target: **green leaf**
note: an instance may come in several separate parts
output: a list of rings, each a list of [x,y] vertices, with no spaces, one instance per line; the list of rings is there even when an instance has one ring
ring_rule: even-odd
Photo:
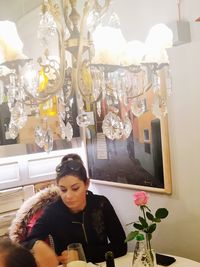
[[[141,224],[135,223],[133,225],[135,228],[139,230],[143,230],[143,226]]]
[[[153,233],[155,231],[156,227],[156,223],[151,224],[148,228],[148,233]]]
[[[164,208],[160,208],[156,211],[155,216],[157,218],[163,219],[166,218],[168,215],[168,210]]]
[[[153,221],[157,223],[161,222],[161,219],[159,218],[154,218],[154,220]]]
[[[131,231],[127,236],[124,242],[128,242],[134,239],[135,239],[135,238],[139,233],[139,231]]]
[[[155,218],[154,217],[150,212],[146,212],[146,215],[149,220],[154,221]]]
[[[143,227],[143,228],[147,228],[148,226],[148,225],[146,221],[143,217],[139,216],[139,220]]]

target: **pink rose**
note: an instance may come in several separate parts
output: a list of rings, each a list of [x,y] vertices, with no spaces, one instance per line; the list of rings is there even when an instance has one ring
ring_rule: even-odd
[[[142,191],[138,192],[137,191],[134,195],[134,203],[138,206],[143,206],[147,204],[149,197],[149,196],[146,192]]]

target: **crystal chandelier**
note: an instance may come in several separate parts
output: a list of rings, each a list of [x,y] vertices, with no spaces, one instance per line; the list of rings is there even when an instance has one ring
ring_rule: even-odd
[[[23,46],[18,39],[18,47],[12,48],[7,41],[0,45],[0,64],[0,103],[7,102],[11,115],[9,130],[11,138],[16,138],[21,128],[25,126],[29,115],[34,115],[37,119],[35,131],[35,143],[49,153],[53,147],[53,134],[48,122],[49,116],[56,116],[58,121],[60,135],[62,139],[71,140],[73,136],[73,127],[70,114],[74,111],[73,105],[77,111],[76,123],[81,127],[88,127],[97,117],[102,117],[102,131],[109,139],[127,139],[132,130],[130,116],[141,116],[145,111],[145,95],[147,91],[152,90],[154,99],[152,109],[155,116],[160,118],[167,113],[167,96],[161,85],[161,79],[163,75],[168,94],[171,89],[169,62],[166,49],[172,45],[172,34],[167,26],[160,24],[153,26],[144,44],[138,41],[126,42],[121,32],[118,18],[114,13],[111,17],[109,26],[102,26],[102,19],[110,4],[110,0],[90,0],[82,1],[82,14],[79,14],[76,0],[63,0],[61,7],[50,0],[44,0],[42,7],[41,17],[38,29],[38,37],[44,48],[44,54],[38,59],[37,64],[23,55],[22,50]],[[49,49],[50,37],[57,41],[58,55],[50,54]],[[2,38],[0,29],[0,43]]]

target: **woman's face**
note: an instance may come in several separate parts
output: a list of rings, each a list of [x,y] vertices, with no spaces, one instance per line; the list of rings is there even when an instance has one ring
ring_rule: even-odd
[[[58,185],[60,189],[60,194],[63,202],[71,211],[75,213],[80,211],[84,209],[86,205],[86,194],[89,184],[89,179],[86,184],[83,181],[76,177],[74,176],[68,175],[63,177],[59,180]]]

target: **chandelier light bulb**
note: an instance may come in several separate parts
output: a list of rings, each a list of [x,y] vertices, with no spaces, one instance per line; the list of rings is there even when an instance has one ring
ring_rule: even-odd
[[[104,26],[101,26],[97,27],[93,34],[93,39],[95,51],[95,55],[92,63],[99,64],[120,65],[122,54],[126,45],[126,41],[120,29],[118,28],[111,27],[107,26],[103,27]]]
[[[123,52],[122,65],[128,66],[131,65],[140,65],[145,53],[145,46],[142,42],[137,40],[133,40],[133,41],[128,42],[125,49],[124,54]]]
[[[18,59],[23,59],[27,58],[23,53],[23,44],[17,32],[17,30],[16,26],[14,22],[9,21],[5,20],[7,21],[0,21],[0,64],[6,61],[10,61]]]
[[[164,24],[157,24],[151,28],[145,42],[146,49],[145,62],[150,62],[150,63],[154,62],[159,64],[164,63],[169,63],[168,54],[167,56],[166,48],[168,48],[172,47],[173,41],[173,34],[171,30]]]

